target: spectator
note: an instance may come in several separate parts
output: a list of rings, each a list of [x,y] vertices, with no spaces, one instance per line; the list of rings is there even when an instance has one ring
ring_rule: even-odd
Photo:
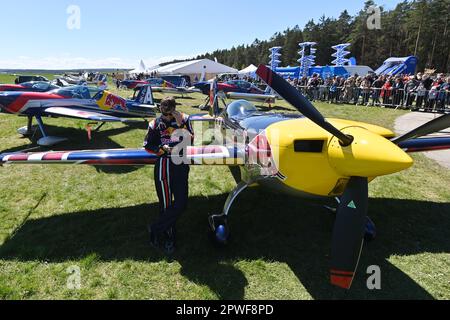
[[[392,89],[393,99],[393,105],[396,107],[398,107],[402,105],[403,103],[404,89],[404,85],[401,77],[397,77],[395,80],[395,82]]]
[[[449,107],[450,105],[450,76],[448,76],[445,82],[442,84],[441,89],[442,99],[440,99],[440,111],[444,112],[446,107],[446,103]]]
[[[424,81],[420,81],[416,89],[417,101],[415,110],[420,110],[422,107],[422,103],[423,105],[424,101],[427,91],[423,82]]]
[[[374,106],[379,105],[381,104],[380,99],[381,93],[381,89],[383,86],[385,82],[385,80],[384,76],[380,76],[374,81],[372,87],[373,85],[372,105]]]
[[[436,103],[436,101],[439,95],[440,85],[436,83],[437,84],[434,84],[429,92],[428,97],[428,104],[426,108],[426,111],[435,111]]]
[[[333,82],[329,90],[330,92],[330,97],[329,102],[330,104],[333,103],[334,100],[336,104],[338,101],[338,97],[337,95],[339,83],[338,79],[336,78]]]
[[[381,96],[383,100],[383,105],[387,105],[390,104],[390,99],[392,91],[392,85],[391,80],[387,80],[383,86],[381,92]]]
[[[360,88],[362,93],[363,100],[362,101],[362,105],[368,106],[369,105],[369,101],[371,89],[371,83],[368,77],[365,77],[361,84]]]
[[[417,89],[418,84],[417,79],[416,81],[415,77],[409,77],[407,82],[405,86],[406,100],[406,107],[410,109],[415,99],[416,87]]]
[[[344,83],[344,87],[343,102],[348,103],[349,103],[353,96],[353,92],[355,85],[355,81],[354,77],[349,77]]]
[[[353,104],[357,105],[359,101],[360,93],[361,95],[361,90],[360,88],[363,80],[362,77],[356,76],[355,87],[353,91],[354,95],[353,96],[353,100],[354,98]]]

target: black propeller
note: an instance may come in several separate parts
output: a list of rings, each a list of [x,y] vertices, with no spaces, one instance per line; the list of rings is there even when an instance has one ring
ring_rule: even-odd
[[[352,283],[359,260],[362,248],[368,205],[368,178],[352,177],[349,182],[343,195],[337,212],[332,239],[331,260],[331,283],[342,288],[349,289]]]
[[[310,101],[303,96],[300,92],[287,82],[280,76],[264,65],[260,65],[256,72],[258,76],[301,113],[309,119],[339,139],[344,146],[348,146],[352,144],[353,138],[346,135],[328,122],[326,120],[318,110],[314,107]]]
[[[352,283],[359,260],[362,247],[368,206],[368,178],[356,177],[351,177],[340,203],[338,210],[332,238],[331,275],[331,280],[332,284],[348,289]],[[264,65],[260,65],[257,71],[258,76],[262,79],[279,94],[299,111],[312,121],[338,138],[344,146],[349,145],[353,142],[353,138],[346,135],[326,121],[319,111],[297,90],[278,75]]]
[[[450,127],[450,114],[442,116],[431,121],[403,135],[392,140],[392,142],[398,145],[399,144],[408,140],[421,137],[430,134],[443,130]]]

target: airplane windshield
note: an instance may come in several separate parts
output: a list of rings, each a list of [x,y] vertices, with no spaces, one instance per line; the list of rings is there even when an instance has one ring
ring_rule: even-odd
[[[256,112],[257,110],[255,106],[249,102],[245,100],[239,100],[231,103],[227,108],[227,114],[229,118],[240,118],[245,117],[252,113]]]
[[[27,88],[41,90],[48,90],[50,87],[51,86],[50,83],[46,82],[27,82],[29,83],[24,83],[21,85]],[[52,86],[53,90],[54,89],[58,88],[56,86]]]

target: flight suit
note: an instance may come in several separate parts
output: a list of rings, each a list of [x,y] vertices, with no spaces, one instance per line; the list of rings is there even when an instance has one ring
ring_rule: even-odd
[[[154,167],[154,180],[160,206],[160,214],[158,219],[150,226],[150,230],[157,235],[163,235],[164,233],[171,238],[175,238],[175,225],[177,220],[187,207],[188,197],[188,187],[189,173],[190,169],[188,164],[183,164],[177,165],[172,162],[171,157],[162,150],[163,145],[167,145],[172,148],[182,141],[174,141],[172,135],[176,130],[183,129],[187,131],[193,143],[193,131],[189,116],[183,114],[183,121],[179,127],[175,119],[168,121],[162,118],[158,118],[151,122],[144,143],[144,148],[148,151],[160,155]]]

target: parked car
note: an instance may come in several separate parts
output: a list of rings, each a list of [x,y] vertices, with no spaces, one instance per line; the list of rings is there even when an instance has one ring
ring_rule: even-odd
[[[42,76],[36,75],[20,75],[22,76],[18,76],[18,77],[15,81],[16,84],[21,84],[26,82],[39,81],[48,82],[50,81],[46,78]]]

